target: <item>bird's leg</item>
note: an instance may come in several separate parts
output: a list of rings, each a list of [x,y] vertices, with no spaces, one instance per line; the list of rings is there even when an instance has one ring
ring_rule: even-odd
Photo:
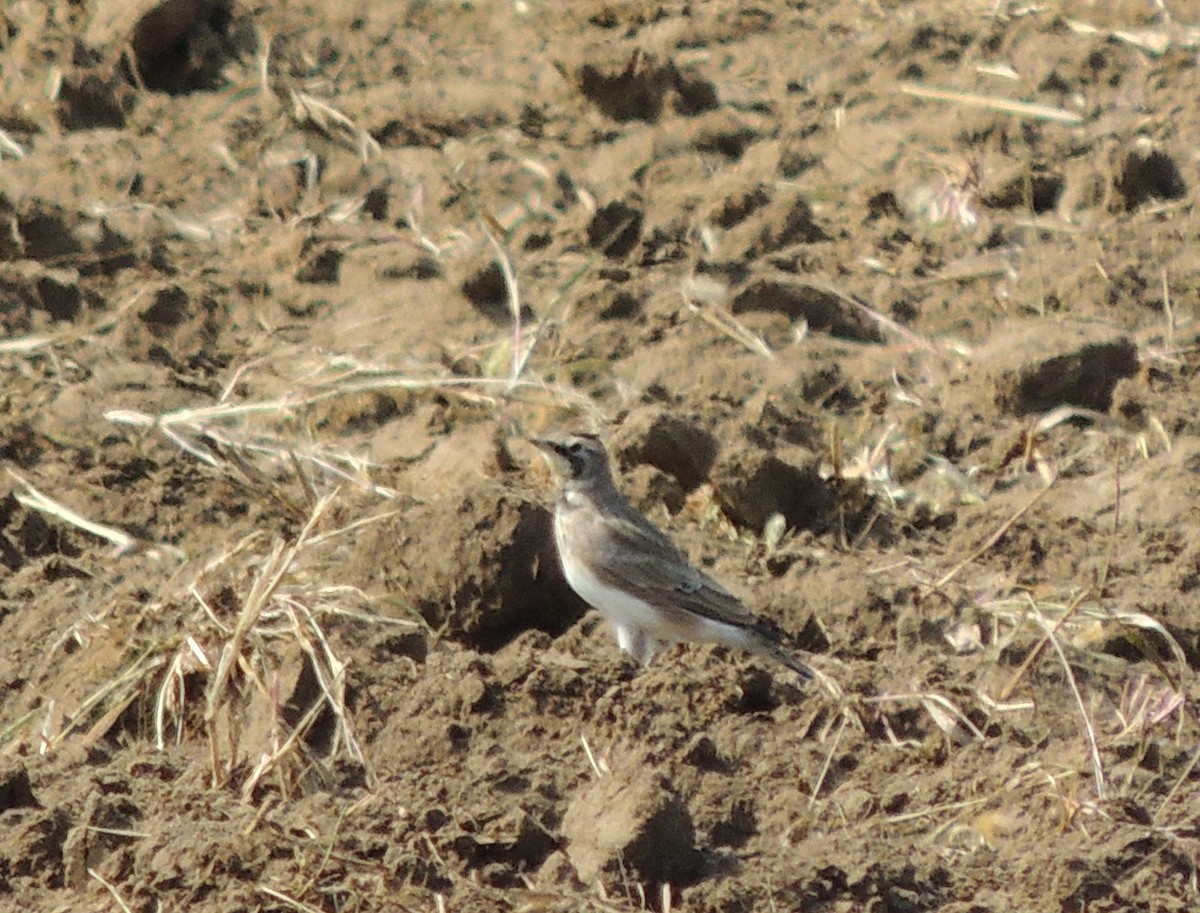
[[[647,666],[659,648],[659,642],[637,627],[615,624],[616,638],[621,649],[630,654],[643,666]]]

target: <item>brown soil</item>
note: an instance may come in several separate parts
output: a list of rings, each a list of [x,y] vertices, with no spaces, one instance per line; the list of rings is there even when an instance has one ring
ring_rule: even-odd
[[[818,910],[1178,910],[1197,908],[1200,613],[1200,341],[1195,150],[1200,147],[1195,33],[1164,14],[1185,4],[1004,3],[559,2],[30,0],[0,12],[0,371],[0,908],[52,910]],[[790,673],[714,646],[675,647],[637,671],[560,577],[547,528],[554,483],[527,436],[561,427],[601,430],[616,453],[623,487],[699,561],[793,635],[830,683],[801,686]],[[979,96],[1045,106],[1023,111],[976,103]]]

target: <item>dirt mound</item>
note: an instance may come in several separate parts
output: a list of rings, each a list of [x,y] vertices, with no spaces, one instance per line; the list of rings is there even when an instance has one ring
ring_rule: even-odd
[[[843,4],[441,3],[413,0],[306,4],[212,0],[10,3],[0,14],[0,460],[0,909],[47,910],[958,910],[1196,908],[1196,669],[1200,662],[1200,440],[1195,218],[1196,35],[1175,4]],[[625,491],[703,567],[792,635],[825,679],[812,685],[721,647],[674,646],[640,671],[563,580],[549,531],[554,482],[528,436],[562,428],[603,433]]]

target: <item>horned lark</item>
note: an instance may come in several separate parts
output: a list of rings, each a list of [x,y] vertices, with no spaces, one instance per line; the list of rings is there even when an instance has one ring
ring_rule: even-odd
[[[554,511],[555,540],[564,575],[573,590],[613,624],[619,646],[645,665],[663,643],[699,641],[726,644],[778,661],[807,679],[813,670],[781,646],[779,632],[769,622],[752,614],[738,599],[692,564],[659,529],[632,507],[615,486],[606,449],[595,435],[576,434],[557,439],[535,438],[533,442],[552,457],[565,477]]]

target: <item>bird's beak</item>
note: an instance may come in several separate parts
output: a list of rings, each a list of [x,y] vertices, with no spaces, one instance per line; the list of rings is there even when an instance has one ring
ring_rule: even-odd
[[[564,472],[566,462],[561,450],[561,445],[556,441],[546,438],[531,438],[531,443],[543,451],[547,463],[554,475],[560,475]]]

